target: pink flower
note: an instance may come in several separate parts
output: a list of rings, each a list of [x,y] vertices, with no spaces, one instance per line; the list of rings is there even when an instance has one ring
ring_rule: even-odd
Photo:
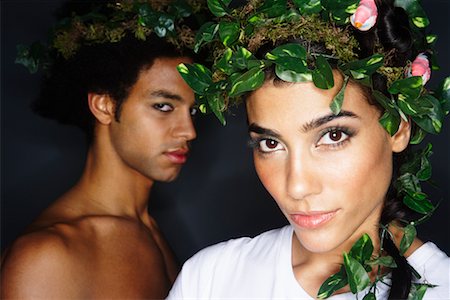
[[[372,28],[375,24],[377,19],[378,13],[377,7],[374,0],[361,0],[354,14],[349,18],[353,26],[361,31],[367,31]]]
[[[431,70],[429,65],[429,61],[427,57],[424,53],[420,53],[415,59],[412,63],[411,65],[410,72],[411,76],[422,76],[423,86],[427,83],[430,78],[431,74]]]

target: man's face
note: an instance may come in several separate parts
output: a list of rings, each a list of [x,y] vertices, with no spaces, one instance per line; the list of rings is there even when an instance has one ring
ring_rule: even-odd
[[[151,68],[142,70],[136,83],[132,86],[128,97],[122,104],[119,122],[115,120],[110,125],[110,132],[112,147],[126,168],[138,173],[152,180],[169,182],[175,179],[187,158],[189,147],[187,143],[197,137],[192,121],[192,116],[195,111],[194,106],[195,97],[193,92],[181,77],[176,68],[179,63],[191,63],[190,58],[180,58],[159,58],[155,60]]]

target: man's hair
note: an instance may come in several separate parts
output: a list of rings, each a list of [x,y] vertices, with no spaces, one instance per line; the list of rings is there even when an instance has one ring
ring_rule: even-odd
[[[39,96],[32,104],[33,111],[44,117],[53,119],[61,123],[75,125],[84,130],[90,142],[95,122],[94,117],[88,107],[88,93],[106,94],[112,97],[116,104],[116,120],[120,118],[120,109],[123,102],[128,96],[130,89],[136,82],[141,71],[151,67],[155,59],[187,56],[191,56],[190,51],[178,49],[164,40],[155,36],[151,36],[145,41],[139,40],[133,37],[127,37],[116,43],[106,43],[81,47],[74,56],[67,60],[62,58],[55,62],[43,82]]]

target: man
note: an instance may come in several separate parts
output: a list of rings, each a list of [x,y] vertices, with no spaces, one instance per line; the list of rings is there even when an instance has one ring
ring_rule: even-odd
[[[183,51],[155,36],[148,36],[145,41],[127,36],[119,41],[79,46],[72,57],[56,60],[33,108],[41,115],[84,128],[90,141],[85,168],[79,181],[47,208],[11,246],[2,258],[1,281],[1,298],[41,298],[45,299],[98,298],[131,298],[152,299],[165,297],[178,272],[177,264],[155,221],[148,212],[149,193],[155,181],[169,182],[176,178],[189,153],[189,142],[196,137],[191,117],[195,113],[193,92],[183,80],[176,69],[178,64],[193,62]]]

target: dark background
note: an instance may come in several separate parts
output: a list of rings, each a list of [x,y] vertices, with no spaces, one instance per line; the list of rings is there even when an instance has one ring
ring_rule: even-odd
[[[47,31],[54,22],[52,14],[62,1],[1,1],[1,242],[2,250],[48,205],[77,181],[84,165],[86,145],[82,132],[75,128],[60,125],[53,121],[38,117],[30,111],[29,104],[38,91],[41,74],[30,75],[25,68],[14,63],[17,43],[29,44],[38,39],[45,40]],[[197,120],[198,137],[193,146],[193,153],[178,179],[173,184],[156,184],[151,196],[150,209],[179,259],[181,263],[204,246],[228,239],[245,235],[255,235],[265,230],[281,226],[286,223],[275,203],[261,185],[254,171],[251,152],[246,146],[247,136],[245,114],[242,107],[234,110],[227,118],[229,124],[223,128],[213,116],[200,116]],[[434,144],[433,167],[433,178],[440,189],[428,188],[434,202],[443,201],[432,219],[419,227],[419,235],[424,240],[433,240],[445,253],[450,254],[449,224],[450,157],[450,124],[445,124],[442,135],[426,138]],[[450,0],[424,0],[423,4],[432,22],[430,28],[440,36],[437,45],[440,56],[441,71],[435,72],[429,86],[433,88],[446,76],[450,75],[450,61],[448,57],[450,52]]]

